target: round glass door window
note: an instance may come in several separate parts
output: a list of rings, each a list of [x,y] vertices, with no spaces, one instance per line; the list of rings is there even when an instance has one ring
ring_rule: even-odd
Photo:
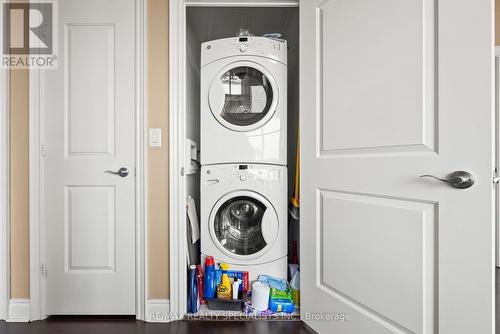
[[[215,216],[214,223],[214,229],[215,235],[220,244],[228,251],[234,254],[241,255],[249,255],[254,254],[262,250],[267,245],[262,232],[262,220],[267,207],[258,200],[254,198],[245,196],[238,196],[228,200],[220,206]]]
[[[273,82],[269,75],[265,75],[265,69],[258,70],[257,66],[240,63],[239,66],[233,66],[220,72],[219,77],[216,77],[212,85],[210,95],[210,102],[213,114],[221,123],[232,130],[243,131],[248,131],[259,127],[267,122],[274,112],[277,104],[277,92],[275,91]]]

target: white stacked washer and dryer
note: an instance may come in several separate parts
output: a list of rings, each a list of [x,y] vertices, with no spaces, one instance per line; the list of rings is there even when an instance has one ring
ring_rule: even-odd
[[[287,276],[287,42],[263,37],[241,36],[205,42],[201,46],[201,241],[202,263],[206,256],[213,256],[216,262],[227,262],[231,269],[248,271],[250,281],[256,280],[261,273],[283,278]]]

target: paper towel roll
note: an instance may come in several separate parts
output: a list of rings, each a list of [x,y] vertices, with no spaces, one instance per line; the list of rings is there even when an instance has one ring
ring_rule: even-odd
[[[264,311],[268,309],[268,306],[270,289],[268,285],[257,281],[252,284],[252,292],[251,303],[254,308],[259,311]]]

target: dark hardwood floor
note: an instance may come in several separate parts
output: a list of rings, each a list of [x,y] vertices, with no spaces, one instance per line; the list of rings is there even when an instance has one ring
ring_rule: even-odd
[[[168,334],[172,333],[179,334],[196,334],[200,333],[207,334],[227,334],[231,333],[246,334],[279,334],[283,333],[290,334],[311,334],[316,333],[304,323],[300,321],[267,321],[263,320],[257,321],[179,321],[163,324],[147,323],[130,319],[123,319],[115,318],[111,319],[101,318],[62,318],[54,317],[46,320],[27,323],[7,323],[0,320],[0,334],[116,334]]]
[[[102,317],[98,318],[76,317],[52,317],[46,320],[27,323],[8,323],[0,320],[0,334],[88,334],[168,334],[172,333],[179,334],[196,334],[200,333],[209,334],[228,334],[232,333],[245,334],[312,334],[316,333],[303,322],[299,321],[225,321],[178,321],[170,323],[161,324],[136,321],[132,318],[112,318]],[[496,267],[496,332],[500,334],[500,269]]]

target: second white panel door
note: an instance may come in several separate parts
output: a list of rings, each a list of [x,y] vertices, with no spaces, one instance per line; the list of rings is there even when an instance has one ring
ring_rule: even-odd
[[[47,271],[46,284],[46,314],[135,314],[135,198],[134,165],[134,0],[67,0],[58,2],[58,18],[59,66],[57,70],[48,70],[41,74],[42,108],[44,112],[44,142],[47,154],[45,158],[46,186],[46,225],[45,236]],[[105,172],[115,172],[124,167],[129,173],[122,169],[122,176]]]

